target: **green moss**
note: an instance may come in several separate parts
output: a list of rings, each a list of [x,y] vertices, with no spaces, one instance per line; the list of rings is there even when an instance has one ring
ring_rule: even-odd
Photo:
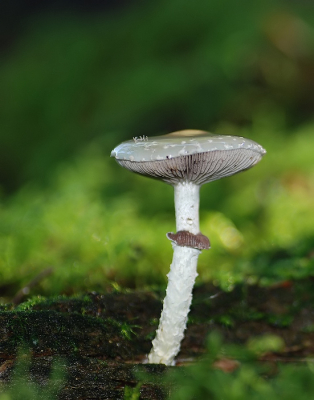
[[[13,373],[10,380],[10,383],[6,385],[2,385],[2,389],[0,396],[0,400],[39,400],[43,399],[48,400],[56,399],[62,388],[65,382],[66,374],[64,363],[60,360],[55,359],[50,369],[50,373],[48,379],[46,379],[45,383],[36,381],[31,373],[31,361],[29,353],[26,351],[26,347],[24,346],[19,350],[17,359],[15,363]]]
[[[217,322],[222,325],[226,327],[234,327],[234,321],[230,315],[222,315],[217,318],[216,319]]]
[[[267,315],[267,320],[271,325],[281,327],[283,328],[288,327],[291,325],[294,319],[294,316],[292,315],[269,315],[268,317]]]
[[[242,399],[261,400],[266,398],[273,400],[278,398],[287,399],[300,399],[305,400],[314,393],[313,374],[313,369],[311,364],[296,367],[296,365],[281,365],[275,371],[271,364],[260,364],[257,359],[257,355],[268,350],[282,348],[283,342],[275,336],[266,336],[250,343],[249,348],[225,344],[216,333],[210,335],[208,342],[208,353],[191,366],[169,369],[161,383],[169,394],[168,399],[173,400],[208,399],[216,400],[221,399],[227,400]],[[143,375],[140,376],[143,382]]]
[[[140,381],[134,388],[128,387],[128,386],[124,388],[124,400],[139,400],[140,398],[140,389],[142,385],[142,384]]]
[[[78,313],[74,312],[70,314],[59,313],[51,311],[24,311],[4,312],[0,313],[2,337],[1,342],[1,347],[7,351],[14,353],[19,345],[25,343],[37,353],[44,351],[53,354],[70,354],[84,348],[85,352],[91,351],[91,353],[102,352],[110,357],[115,357],[116,352],[115,343],[123,340],[126,335],[126,325],[122,330],[120,324],[110,319],[104,320],[98,318],[87,316],[83,316]],[[93,336],[96,331],[97,335]]]

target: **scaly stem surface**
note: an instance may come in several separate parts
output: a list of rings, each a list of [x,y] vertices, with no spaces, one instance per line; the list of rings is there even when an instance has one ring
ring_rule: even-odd
[[[180,349],[181,342],[184,336],[184,332],[192,299],[192,292],[195,280],[197,276],[197,267],[198,257],[201,251],[197,249],[183,246],[179,246],[173,243],[173,259],[168,276],[168,286],[166,292],[166,296],[164,300],[163,309],[155,339],[153,341],[153,347],[148,357],[148,363],[162,363],[168,365],[174,365],[174,360]],[[189,183],[179,184],[174,187],[175,193],[175,201],[176,225],[177,231],[185,230],[195,234],[199,233],[199,186]]]

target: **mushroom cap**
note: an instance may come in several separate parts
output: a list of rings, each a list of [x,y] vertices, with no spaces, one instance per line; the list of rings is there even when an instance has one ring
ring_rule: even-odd
[[[143,175],[163,180],[173,185],[180,182],[193,182],[199,185],[228,176],[249,168],[258,163],[266,152],[262,146],[252,140],[236,136],[217,135],[198,130],[183,130],[161,136],[151,137],[144,136],[123,142],[114,149],[111,154],[121,166]]]

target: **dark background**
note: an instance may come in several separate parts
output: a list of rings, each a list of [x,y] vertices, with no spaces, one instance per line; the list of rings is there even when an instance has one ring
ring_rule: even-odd
[[[280,120],[288,136],[291,129],[313,119],[313,94],[314,83],[313,52],[313,3],[308,1],[257,1],[253,3],[243,0],[236,2],[215,0],[210,2],[198,0],[192,3],[182,0],[149,2],[133,1],[20,1],[1,3],[0,45],[1,53],[0,76],[0,161],[0,183],[4,193],[11,193],[27,181],[45,182],[56,164],[74,154],[80,147],[97,137],[107,137],[108,148],[121,140],[144,134],[149,136],[189,127],[210,130],[219,130],[219,126],[250,127],[254,118],[260,115]]]
[[[16,291],[48,267],[53,267],[54,273],[39,284],[34,292],[46,295],[94,290],[105,291],[110,284],[140,288],[149,285],[165,285],[172,250],[165,234],[174,229],[173,190],[163,183],[137,176],[121,168],[109,156],[112,149],[122,141],[141,135],[154,136],[182,129],[200,129],[221,134],[245,136],[256,141],[266,148],[267,154],[260,163],[249,171],[205,185],[201,190],[201,231],[210,238],[212,249],[201,254],[199,265],[200,280],[211,281],[230,291],[236,282],[272,284],[285,279],[305,277],[314,274],[313,256],[314,140],[314,5],[312,1],[252,0],[157,0],[152,2],[134,1],[32,1],[1,2],[0,9],[0,280],[0,296],[9,301]]]

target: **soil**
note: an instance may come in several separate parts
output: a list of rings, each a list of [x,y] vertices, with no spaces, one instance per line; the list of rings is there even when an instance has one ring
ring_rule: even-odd
[[[211,331],[219,331],[225,342],[243,344],[253,337],[271,333],[281,337],[285,345],[281,352],[261,354],[261,359],[276,362],[300,362],[314,355],[314,278],[308,278],[303,280],[283,282],[275,286],[266,288],[243,285],[235,287],[232,292],[224,292],[209,283],[195,288],[188,326],[177,361],[177,367],[169,367],[145,364],[146,356],[149,352],[161,312],[163,293],[151,292],[136,292],[88,293],[83,296],[69,298],[61,297],[51,299],[35,298],[16,306],[9,304],[0,306],[0,382],[9,382],[20,346],[29,347],[32,355],[31,378],[43,385],[47,381],[53,360],[60,356],[66,372],[67,378],[58,399],[123,399],[125,386],[135,387],[139,380],[138,376],[139,372],[149,372],[152,377],[166,374],[169,368],[177,368],[196,361],[206,350],[206,338]],[[153,379],[147,380],[140,389],[141,399],[165,399],[166,393]]]

